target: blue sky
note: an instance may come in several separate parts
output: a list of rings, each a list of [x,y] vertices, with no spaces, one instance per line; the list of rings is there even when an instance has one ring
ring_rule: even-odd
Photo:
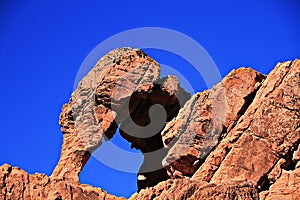
[[[62,105],[67,102],[72,92],[76,74],[81,64],[90,51],[101,42],[113,35],[129,29],[141,27],[162,27],[176,30],[190,36],[205,48],[216,64],[223,77],[233,69],[242,66],[247,66],[266,74],[271,70],[278,61],[282,61],[300,58],[300,2],[296,0],[258,1],[155,1],[89,1],[78,3],[74,1],[2,0],[0,4],[0,36],[1,96],[0,101],[2,108],[0,126],[1,124],[0,165],[7,163],[18,166],[30,173],[40,172],[50,175],[59,158],[62,136],[58,122],[58,118]],[[81,181],[101,187],[111,193],[128,197],[136,190],[136,175],[117,171],[104,165],[92,157],[80,177]],[[184,60],[166,52],[148,49],[147,53],[159,62],[173,66],[180,71],[184,71],[190,65]],[[193,80],[198,91],[205,88],[201,81],[190,75],[189,79]],[[130,146],[120,138],[116,137],[113,142],[125,149]],[[139,165],[138,161],[132,165]]]

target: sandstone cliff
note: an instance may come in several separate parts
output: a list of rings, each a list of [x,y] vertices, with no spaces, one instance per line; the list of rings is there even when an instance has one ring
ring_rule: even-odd
[[[63,106],[60,118],[60,124],[64,136],[60,159],[51,177],[41,174],[31,175],[20,169],[6,164],[0,167],[0,200],[19,199],[123,199],[109,194],[101,189],[80,183],[77,177],[95,149],[101,148],[102,141],[111,139],[119,126],[121,136],[131,143],[133,148],[140,149],[144,156],[144,161],[137,176],[138,192],[129,199],[300,199],[300,82],[300,60],[278,63],[268,77],[247,67],[234,70],[212,89],[191,95],[182,88],[177,78],[173,76],[160,77],[160,65],[139,49],[121,48],[112,51],[102,58],[80,83],[72,95],[69,102]]]

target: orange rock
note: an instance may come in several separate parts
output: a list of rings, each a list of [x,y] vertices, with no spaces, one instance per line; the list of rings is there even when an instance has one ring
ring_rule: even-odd
[[[100,148],[102,139],[111,139],[115,133],[118,126],[121,122],[120,134],[144,154],[144,160],[137,177],[139,192],[132,195],[131,199],[276,199],[299,199],[300,185],[300,112],[300,61],[279,63],[267,77],[249,68],[242,68],[234,70],[212,89],[195,94],[191,97],[180,85],[177,77],[169,76],[159,79],[160,66],[156,62],[139,49],[121,48],[112,51],[98,61],[94,68],[83,78],[67,104],[63,106],[59,122],[64,136],[60,159],[52,175],[36,174],[31,175],[20,169],[6,164],[0,167],[0,200],[31,199],[67,200],[82,199],[124,199],[109,194],[101,189],[80,183],[78,179],[79,174],[95,149]],[[162,105],[153,107],[156,103]]]

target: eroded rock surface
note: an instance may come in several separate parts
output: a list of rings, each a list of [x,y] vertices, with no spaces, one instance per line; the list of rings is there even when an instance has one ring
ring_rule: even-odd
[[[95,188],[89,185],[80,184],[78,176],[94,150],[101,147],[102,141],[112,139],[119,125],[121,136],[131,143],[132,147],[141,150],[144,156],[144,161],[137,176],[138,192],[130,199],[299,199],[300,183],[300,112],[300,61],[296,60],[277,64],[274,70],[267,76],[261,74],[249,68],[242,68],[234,70],[212,89],[197,93],[191,96],[181,87],[177,78],[173,76],[160,78],[160,65],[139,49],[121,48],[112,51],[98,61],[94,68],[85,76],[73,93],[69,102],[63,106],[60,121],[64,137],[60,160],[51,177],[41,174],[30,175],[21,169],[4,164],[0,169],[0,200],[31,199],[125,199],[111,195],[99,188]]]
[[[215,199],[223,199],[227,200],[236,199],[250,200],[254,199],[258,199],[259,195],[253,183],[248,181],[232,182],[220,184],[209,183],[202,181],[192,180],[188,178],[183,178],[179,179],[173,179],[166,181],[160,183],[154,187],[145,189],[138,193],[133,195],[129,200],[150,199],[164,200],[167,199],[206,199],[210,200]]]
[[[210,90],[195,94],[185,105],[176,118],[171,121],[162,132],[163,140],[166,147],[170,149],[164,160],[164,164],[169,170],[170,174],[176,177],[181,176],[192,176],[196,170],[203,162],[205,158],[218,143],[222,138],[226,136],[227,132],[232,129],[251,102],[265,77],[261,74],[250,69],[241,68],[237,70],[234,70],[218,84]]]
[[[43,200],[47,199],[52,200],[62,200],[66,199],[71,200],[75,199],[78,200],[107,200],[105,199],[117,200],[118,199],[123,200],[126,198],[121,198],[111,195],[104,191],[100,188],[96,188],[89,185],[75,183],[71,181],[61,180],[54,180],[50,177],[48,177],[44,174],[36,174],[30,175],[26,172],[16,167],[12,167],[6,164],[0,167],[0,199],[3,200]]]
[[[299,59],[293,62],[280,63],[276,67],[268,76],[255,96],[251,104],[236,125],[220,143],[216,149],[211,153],[193,177],[193,179],[204,180],[214,182],[222,182],[222,180],[233,179],[237,180],[244,179],[255,181],[259,188],[267,187],[268,181],[266,177],[276,165],[281,157],[291,163],[293,153],[299,146],[300,133],[299,124],[300,126],[299,111],[300,88],[299,84],[300,66]]]
[[[133,50],[129,48],[122,48],[110,52],[105,56],[99,60],[95,66],[79,84],[77,89],[73,93],[69,103],[63,106],[62,112],[60,116],[60,123],[64,137],[60,160],[52,175],[53,178],[78,180],[78,175],[87,161],[91,153],[102,144],[102,138],[109,139],[114,135],[118,126],[116,122],[116,117],[121,118],[127,118],[130,112],[125,104],[135,91],[142,93],[141,98],[137,98],[131,108],[133,111],[145,95],[152,89],[154,82],[158,81],[160,68],[158,64],[143,52],[139,50]],[[121,112],[126,109],[127,112]],[[114,107],[112,108],[112,102]]]

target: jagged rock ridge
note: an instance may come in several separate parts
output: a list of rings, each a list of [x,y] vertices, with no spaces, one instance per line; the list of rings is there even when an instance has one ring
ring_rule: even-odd
[[[98,188],[82,184],[78,181],[78,176],[94,150],[101,147],[102,139],[111,140],[119,125],[121,135],[144,154],[144,161],[139,171],[137,181],[139,192],[133,195],[130,199],[299,199],[300,183],[300,146],[300,61],[297,60],[278,64],[267,77],[249,68],[234,70],[212,89],[191,96],[180,86],[176,77],[170,76],[159,79],[160,65],[139,49],[121,48],[112,51],[102,58],[80,83],[72,95],[70,102],[64,105],[60,117],[60,123],[64,137],[60,160],[51,177],[41,174],[30,175],[21,169],[7,165],[0,166],[0,200],[17,199],[120,199]]]

